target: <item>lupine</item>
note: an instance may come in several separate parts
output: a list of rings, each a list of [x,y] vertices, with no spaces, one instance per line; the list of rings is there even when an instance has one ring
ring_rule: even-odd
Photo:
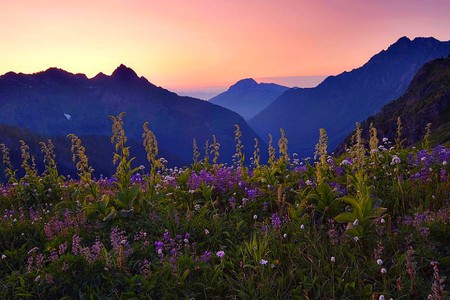
[[[274,213],[273,215],[272,213],[271,222],[272,228],[276,230],[280,229],[282,224],[281,220],[278,215],[279,214]]]

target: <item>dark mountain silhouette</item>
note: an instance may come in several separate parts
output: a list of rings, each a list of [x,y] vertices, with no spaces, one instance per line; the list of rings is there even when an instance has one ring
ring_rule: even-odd
[[[325,81],[315,88],[291,89],[287,91],[256,116],[248,122],[262,138],[266,138],[269,132],[276,136],[280,128],[284,128],[289,141],[289,149],[303,156],[312,154],[318,138],[318,130],[322,127],[327,130],[329,138],[329,148],[333,149],[355,128],[355,122],[363,120],[377,112],[386,104],[399,97],[405,92],[413,77],[422,65],[434,59],[447,56],[450,52],[450,42],[442,42],[432,38],[417,38],[412,41],[403,36],[394,44],[374,56],[362,67],[334,76],[328,77]]]
[[[239,124],[243,134],[243,142],[251,155],[253,139],[257,136],[240,115],[229,110],[202,100],[186,97],[181,97],[174,93],[152,84],[144,77],[140,77],[131,69],[121,64],[109,77],[101,73],[91,79],[82,74],[74,74],[54,68],[38,73],[29,75],[10,72],[0,77],[0,124],[16,126],[46,137],[64,137],[71,132],[83,137],[94,139],[95,150],[87,148],[87,152],[104,151],[103,156],[108,158],[109,164],[112,150],[108,140],[111,135],[111,122],[107,116],[127,112],[124,120],[126,133],[132,146],[132,154],[144,157],[141,137],[143,123],[149,121],[149,127],[157,137],[160,148],[160,157],[165,157],[173,165],[184,165],[192,163],[192,139],[196,139],[202,153],[203,144],[215,134],[221,146],[220,152],[222,161],[230,161],[235,149],[234,132],[234,124]],[[103,165],[103,161],[97,161],[96,164]],[[101,172],[111,169],[99,168]]]
[[[238,113],[247,120],[253,117],[260,112],[289,88],[287,87],[271,83],[257,83],[254,79],[248,78],[239,81],[233,85],[226,91],[208,100],[212,103],[222,106]]]
[[[377,130],[379,139],[386,137],[391,141],[395,140],[397,127],[397,118],[400,117],[402,122],[402,136],[405,140],[405,146],[411,146],[423,140],[425,133],[425,128],[428,123],[432,123],[431,130],[432,128],[431,142],[434,144],[441,144],[448,145],[450,142],[450,56],[435,60],[426,64],[421,68],[413,79],[405,94],[396,100],[384,106],[380,112],[375,115],[370,117],[362,123],[363,133],[364,138],[368,140],[369,125],[372,123]],[[342,153],[345,149],[345,145],[351,145],[351,136],[349,136],[338,146],[338,153]]]

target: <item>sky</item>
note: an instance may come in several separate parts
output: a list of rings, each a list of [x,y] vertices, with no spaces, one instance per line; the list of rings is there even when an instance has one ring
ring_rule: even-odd
[[[0,0],[0,75],[10,71],[26,73],[38,72],[51,67],[57,67],[75,73],[86,73],[90,78],[101,72],[111,74],[116,67],[123,63],[155,84],[175,91],[210,92],[228,87],[240,79],[252,77],[260,81],[281,83],[288,82],[290,86],[310,86],[319,83],[324,76],[337,74],[361,66],[372,56],[404,36],[411,38],[433,36],[440,40],[450,40],[450,1],[445,0],[264,0],[80,0]]]

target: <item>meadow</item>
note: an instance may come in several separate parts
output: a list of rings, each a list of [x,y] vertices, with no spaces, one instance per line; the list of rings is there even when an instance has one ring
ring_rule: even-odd
[[[395,138],[379,137],[375,128],[370,128],[370,141],[362,140],[361,127],[357,124],[353,143],[343,155],[328,154],[326,131],[320,129],[314,158],[302,159],[288,152],[288,140],[281,129],[281,140],[270,142],[267,150],[261,150],[255,141],[253,157],[244,157],[239,126],[235,128],[236,152],[230,165],[220,163],[220,144],[213,136],[211,144],[200,150],[194,140],[192,166],[179,168],[167,168],[165,159],[158,157],[157,139],[145,123],[143,127],[143,145],[147,151],[148,165],[135,166],[123,127],[123,114],[112,118],[112,139],[116,152],[110,155],[117,167],[115,176],[94,178],[87,151],[76,135],[68,135],[72,143],[73,160],[78,173],[75,178],[59,175],[51,140],[41,143],[45,170],[37,170],[26,143],[22,142],[22,162],[20,168],[11,164],[7,145],[0,144],[7,181],[0,188],[0,299],[11,299],[247,299],[444,299],[449,296],[447,279],[450,274],[449,148],[430,144],[428,131],[421,144],[411,148],[403,148],[401,121]],[[261,162],[261,151],[268,151],[268,162]]]

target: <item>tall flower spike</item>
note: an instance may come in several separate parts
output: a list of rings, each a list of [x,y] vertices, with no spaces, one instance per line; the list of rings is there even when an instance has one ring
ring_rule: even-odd
[[[244,147],[241,140],[242,138],[242,133],[238,124],[235,124],[235,130],[234,134],[236,143],[236,154],[238,161],[238,165],[242,167],[244,163],[245,157],[244,152],[243,154]]]
[[[215,135],[213,135],[213,143],[209,146],[212,148],[211,153],[213,156],[213,161],[212,159],[213,164],[217,164],[218,159],[220,154],[219,149],[220,151],[220,143],[218,143]]]
[[[147,159],[150,163],[151,171],[158,167],[159,167],[159,160],[155,160],[159,152],[157,140],[155,135],[148,127],[148,122],[143,123],[143,128],[144,132],[142,136],[143,138],[143,145],[146,151],[147,155]]]
[[[316,167],[316,174],[318,182],[321,183],[323,180],[323,174],[327,169],[328,166],[327,161],[327,147],[328,137],[326,132],[324,128],[320,128],[319,133],[319,142],[316,144],[315,159],[319,159],[318,163]]]
[[[257,138],[254,138],[255,143],[254,148],[253,158],[253,162],[256,167],[259,167],[260,165],[260,154],[259,143]]]
[[[403,145],[404,141],[405,140],[402,140],[403,131],[402,122],[400,117],[398,117],[397,120],[397,128],[396,135],[397,135],[395,140],[397,149],[401,149]]]
[[[193,139],[193,162],[195,165],[198,161],[200,156],[200,154],[197,144],[196,139]]]
[[[270,133],[269,135],[268,152],[269,155],[268,162],[271,166],[272,165],[275,163],[275,153],[276,153],[275,149],[272,144],[273,142],[273,137]]]
[[[4,170],[7,177],[9,177],[9,182],[17,182],[16,178],[15,177],[15,171],[12,165],[10,158],[9,148],[4,144],[2,144],[4,143],[0,144],[0,149],[2,153],[2,161],[5,168],[5,170]]]
[[[204,152],[204,164],[209,164],[209,139],[205,141]]]
[[[356,128],[355,132],[353,136],[353,140],[354,144],[351,148],[351,154],[354,161],[354,166],[360,171],[363,167],[364,163],[365,151],[364,142],[362,138],[362,128],[359,122],[356,123]]]
[[[285,163],[288,163],[289,159],[288,150],[288,141],[285,135],[284,129],[280,128],[280,138],[278,142],[279,151],[279,155],[280,155],[279,159]]]
[[[371,122],[369,131],[370,137],[369,143],[370,151],[371,158],[373,159],[377,157],[376,152],[378,148],[379,140],[377,136],[377,130]]]
[[[47,173],[57,170],[56,165],[54,150],[54,146],[51,140],[49,139],[47,143],[47,144],[44,142],[40,142],[41,148],[41,152],[43,153],[44,157],[44,162],[45,168]]]
[[[428,152],[430,149],[430,145],[431,129],[432,123],[428,123],[425,128],[425,133],[423,141],[423,146],[422,144],[423,149],[427,150]]]
[[[86,154],[85,147],[83,146],[80,138],[74,134],[69,134],[67,137],[71,140],[71,144],[72,160],[76,165],[76,169],[80,178],[82,178],[89,183],[91,181],[93,169],[88,162],[88,158]]]
[[[30,154],[29,150],[29,146],[22,140],[20,140],[21,148],[20,146],[21,151],[21,155],[22,161],[21,167],[25,170],[26,175],[31,176],[37,175],[36,174],[34,157]],[[31,165],[29,162],[31,159]]]

